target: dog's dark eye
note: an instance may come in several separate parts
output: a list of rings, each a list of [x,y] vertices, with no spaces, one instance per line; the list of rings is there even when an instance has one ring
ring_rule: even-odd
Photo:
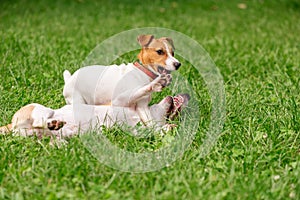
[[[174,58],[174,52],[172,50],[171,54]]]
[[[158,55],[163,55],[164,54],[163,50],[158,50],[156,51]]]

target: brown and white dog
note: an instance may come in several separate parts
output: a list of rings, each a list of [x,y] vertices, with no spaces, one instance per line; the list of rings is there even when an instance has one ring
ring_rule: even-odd
[[[153,35],[140,35],[137,39],[142,48],[138,56],[139,62],[118,65],[104,66],[97,65],[84,67],[78,70],[72,75],[66,70],[64,73],[65,86],[64,87],[63,94],[68,104],[110,105],[120,107],[126,107],[135,110],[143,123],[147,126],[152,126],[153,118],[148,105],[151,99],[151,93],[160,91],[171,82],[171,76],[170,72],[178,69],[181,64],[174,56],[174,45],[172,39],[166,37],[155,39]]]
[[[111,127],[114,125],[124,125],[134,127],[140,120],[139,116],[135,109],[128,107],[104,106],[99,106],[82,104],[66,105],[59,109],[52,109],[36,103],[30,104],[23,107],[14,114],[11,124],[0,127],[0,134],[6,134],[11,132],[14,134],[22,136],[30,136],[35,135],[41,137],[45,135],[51,136],[55,136],[58,138],[70,137],[76,135],[80,132],[83,133],[89,130],[95,130],[102,126]],[[164,125],[168,125],[165,120],[169,119],[172,120],[179,113],[183,107],[187,105],[190,96],[186,94],[180,94],[173,97],[169,96],[165,97],[160,103],[152,105],[149,109],[157,124],[164,130]],[[170,126],[166,126],[165,128],[170,128]]]

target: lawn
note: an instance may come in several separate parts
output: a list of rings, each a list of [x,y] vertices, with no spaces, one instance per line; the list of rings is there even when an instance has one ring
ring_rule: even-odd
[[[0,199],[300,199],[300,81],[299,77],[300,71],[300,2],[296,0],[287,0],[223,1],[219,0],[209,1],[144,1],[126,0],[122,1],[56,0],[50,1],[20,0],[18,1],[2,1],[0,5],[0,105],[0,125],[9,123],[13,113],[26,104],[36,102],[57,109],[65,104],[62,94],[63,84],[62,74],[65,68],[72,72],[81,67],[83,62],[93,48],[112,35],[135,28],[146,27],[162,27],[178,31],[196,40],[208,52],[223,76],[226,95],[226,120],[219,139],[207,156],[203,157],[199,151],[209,125],[210,113],[210,100],[204,80],[192,67],[189,63],[181,58],[183,64],[179,72],[185,77],[196,92],[195,99],[198,103],[200,117],[198,130],[192,143],[180,158],[169,166],[157,171],[145,173],[120,172],[101,163],[87,150],[78,137],[68,139],[68,144],[59,148],[51,146],[48,138],[43,139],[6,136],[0,136]],[[135,141],[127,136],[118,133],[109,136],[112,141],[125,148],[135,149]],[[135,51],[119,60],[130,62],[136,57]],[[155,95],[154,101],[160,97]]]

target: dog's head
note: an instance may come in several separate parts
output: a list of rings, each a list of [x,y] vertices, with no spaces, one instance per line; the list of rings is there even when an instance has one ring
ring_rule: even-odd
[[[39,104],[33,103],[34,104],[29,104],[23,107],[15,113],[12,119],[12,127],[15,129],[22,129],[41,128],[46,128],[46,120],[51,117],[53,116],[54,112],[53,110],[44,106]]]
[[[139,54],[138,53],[138,58],[142,63],[143,65],[148,66],[149,66],[154,70],[160,73],[177,70],[180,67],[181,63],[174,57],[174,53],[175,49],[172,38],[164,37],[157,39],[155,39],[153,35],[140,35],[137,39],[142,48]]]

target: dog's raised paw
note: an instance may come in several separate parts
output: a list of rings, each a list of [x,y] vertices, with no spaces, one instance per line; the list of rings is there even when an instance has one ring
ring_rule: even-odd
[[[156,83],[152,85],[152,91],[159,92],[161,92],[163,87],[160,83]]]
[[[62,128],[66,123],[65,121],[55,120],[53,120],[49,122],[48,121],[47,126],[49,130],[58,130]]]
[[[169,85],[170,85],[170,84],[172,80],[172,75],[170,74],[161,74],[159,83],[163,86],[161,87],[165,87]]]
[[[151,82],[149,90],[149,91],[153,90],[152,91],[158,92],[162,91],[162,89],[170,84],[172,80],[172,78],[171,74],[160,74],[158,77]]]

